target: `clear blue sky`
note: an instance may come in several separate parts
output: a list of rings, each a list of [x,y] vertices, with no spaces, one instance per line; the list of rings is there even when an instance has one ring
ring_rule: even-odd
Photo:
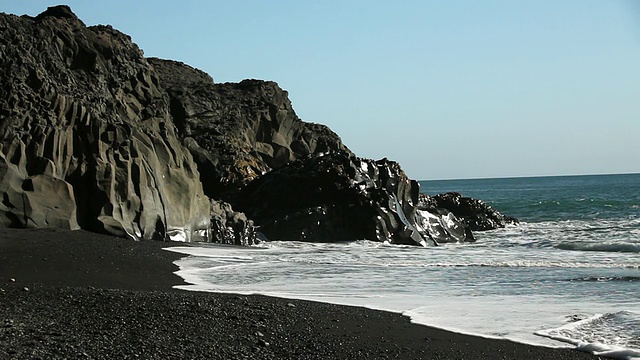
[[[327,124],[360,156],[375,158],[386,157],[400,162],[410,178],[435,179],[640,172],[640,0],[437,1],[276,1],[164,1],[89,1],[66,1],[86,24],[110,24],[129,35],[148,55],[179,60],[208,72],[216,82],[236,82],[248,77],[275,81],[288,91],[296,112],[303,120]],[[34,16],[57,1],[2,1],[0,11]]]

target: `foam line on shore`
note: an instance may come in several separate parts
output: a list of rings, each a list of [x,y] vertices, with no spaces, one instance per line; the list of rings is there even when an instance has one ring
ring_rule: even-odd
[[[580,326],[591,323],[603,317],[605,314],[595,314],[595,315],[581,320],[569,323],[558,328],[545,330],[536,331],[534,334],[543,337],[549,338],[558,341],[573,345],[578,350],[588,352],[598,356],[603,356],[614,359],[627,360],[640,360],[640,350],[623,348],[622,347],[604,344],[597,342],[588,342],[553,333],[553,332],[562,333],[563,330],[573,330]]]

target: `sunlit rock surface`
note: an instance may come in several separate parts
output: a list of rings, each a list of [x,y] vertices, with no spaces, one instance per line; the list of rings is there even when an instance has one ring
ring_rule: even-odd
[[[514,218],[504,215],[481,200],[463,196],[455,191],[432,196],[422,194],[418,208],[425,210],[429,210],[436,213],[438,209],[445,209],[449,212],[453,213],[456,217],[463,220],[469,226],[470,230],[479,231],[491,230],[504,227],[510,224],[518,224],[518,220]]]
[[[206,238],[210,231],[210,205],[199,180],[199,173],[190,153],[182,145],[175,133],[169,109],[169,98],[158,86],[158,78],[138,47],[127,36],[107,26],[86,27],[65,5],[48,9],[36,18],[0,14],[0,197],[0,226],[81,228],[139,239],[167,239],[185,241]]]
[[[418,228],[424,232],[435,244],[471,242],[476,241],[468,226],[465,222],[459,219],[452,213],[437,211],[432,212],[423,210],[416,210],[417,216]]]

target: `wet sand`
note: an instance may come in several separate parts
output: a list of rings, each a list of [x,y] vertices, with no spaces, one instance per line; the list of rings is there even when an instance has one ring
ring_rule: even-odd
[[[59,359],[66,358],[111,359],[402,359],[595,359],[596,356],[568,349],[553,349],[458,334],[411,323],[408,318],[397,314],[363,308],[269,297],[180,291],[171,286],[185,283],[173,273],[178,268],[172,263],[183,255],[161,249],[172,244],[152,241],[138,242],[81,231],[0,229],[0,359]]]

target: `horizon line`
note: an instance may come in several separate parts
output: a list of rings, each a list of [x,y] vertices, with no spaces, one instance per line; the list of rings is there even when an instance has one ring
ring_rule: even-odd
[[[556,177],[566,177],[589,176],[596,176],[619,175],[640,175],[640,172],[627,172],[623,173],[601,173],[579,174],[571,174],[549,175],[523,175],[501,176],[476,177],[462,178],[451,178],[429,179],[421,179],[417,181],[449,181],[472,180],[487,180],[510,179],[537,178]]]

